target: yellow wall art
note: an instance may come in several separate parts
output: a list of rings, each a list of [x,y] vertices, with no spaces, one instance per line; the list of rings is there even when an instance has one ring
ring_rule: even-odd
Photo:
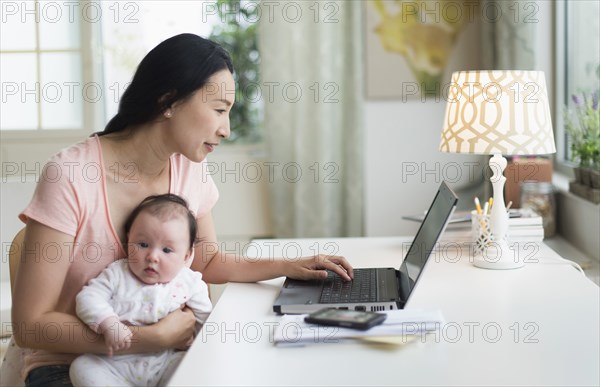
[[[467,70],[476,68],[479,55],[479,17],[480,9],[478,0],[435,0],[419,1],[397,0],[369,0],[364,2],[366,19],[365,25],[366,61],[366,88],[367,98],[374,99],[388,98],[393,99],[437,98],[444,94],[444,90],[448,88],[451,72],[457,70]]]

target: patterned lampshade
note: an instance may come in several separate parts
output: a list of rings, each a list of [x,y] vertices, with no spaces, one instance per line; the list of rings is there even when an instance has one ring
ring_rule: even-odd
[[[443,129],[439,150],[445,152],[483,154],[526,155],[550,154],[556,152],[544,73],[540,71],[497,71],[463,71],[453,73],[451,83],[448,90],[448,97]]]

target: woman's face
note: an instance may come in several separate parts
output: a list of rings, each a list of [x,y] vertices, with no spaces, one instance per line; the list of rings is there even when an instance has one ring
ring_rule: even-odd
[[[230,133],[229,113],[235,100],[235,84],[232,74],[227,70],[223,70],[214,74],[204,87],[195,92],[192,96],[183,102],[175,103],[171,109],[171,117],[167,118],[168,128],[168,140],[172,144],[174,152],[182,154],[192,161],[197,162],[201,161],[220,144],[221,140],[228,138]]]

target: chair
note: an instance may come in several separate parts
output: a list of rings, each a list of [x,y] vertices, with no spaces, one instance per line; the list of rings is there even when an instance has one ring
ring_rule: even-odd
[[[15,235],[8,251],[9,259],[10,284],[11,288],[11,295],[14,296],[14,293],[16,277],[21,257],[21,252],[24,240],[25,232],[25,228],[23,228]]]
[[[3,359],[0,371],[0,385],[5,386],[12,386],[19,387],[24,386],[23,380],[21,379],[19,370],[22,368],[22,351],[16,345],[12,336],[2,356]],[[8,251],[10,280],[11,294],[14,300],[15,282],[17,273],[21,258],[21,254],[25,233],[25,227],[15,235]]]

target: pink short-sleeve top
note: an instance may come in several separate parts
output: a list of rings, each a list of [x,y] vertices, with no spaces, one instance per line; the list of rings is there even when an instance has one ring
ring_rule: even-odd
[[[44,166],[31,202],[18,217],[25,223],[31,219],[74,237],[74,242],[66,247],[57,245],[40,247],[41,258],[51,259],[57,256],[57,249],[67,249],[71,262],[59,299],[58,310],[74,310],[75,297],[87,282],[96,276],[111,263],[126,256],[123,246],[111,221],[106,190],[106,179],[115,178],[104,173],[105,169],[99,136],[93,136],[54,155]],[[179,154],[175,154],[170,157],[170,175],[169,192],[179,195],[187,201],[192,212],[199,218],[209,214],[219,197],[216,185],[205,167],[205,162],[197,163],[191,161]],[[32,369],[43,365],[60,364],[67,364],[74,359],[74,355],[53,353],[40,350],[24,350],[24,376]]]

